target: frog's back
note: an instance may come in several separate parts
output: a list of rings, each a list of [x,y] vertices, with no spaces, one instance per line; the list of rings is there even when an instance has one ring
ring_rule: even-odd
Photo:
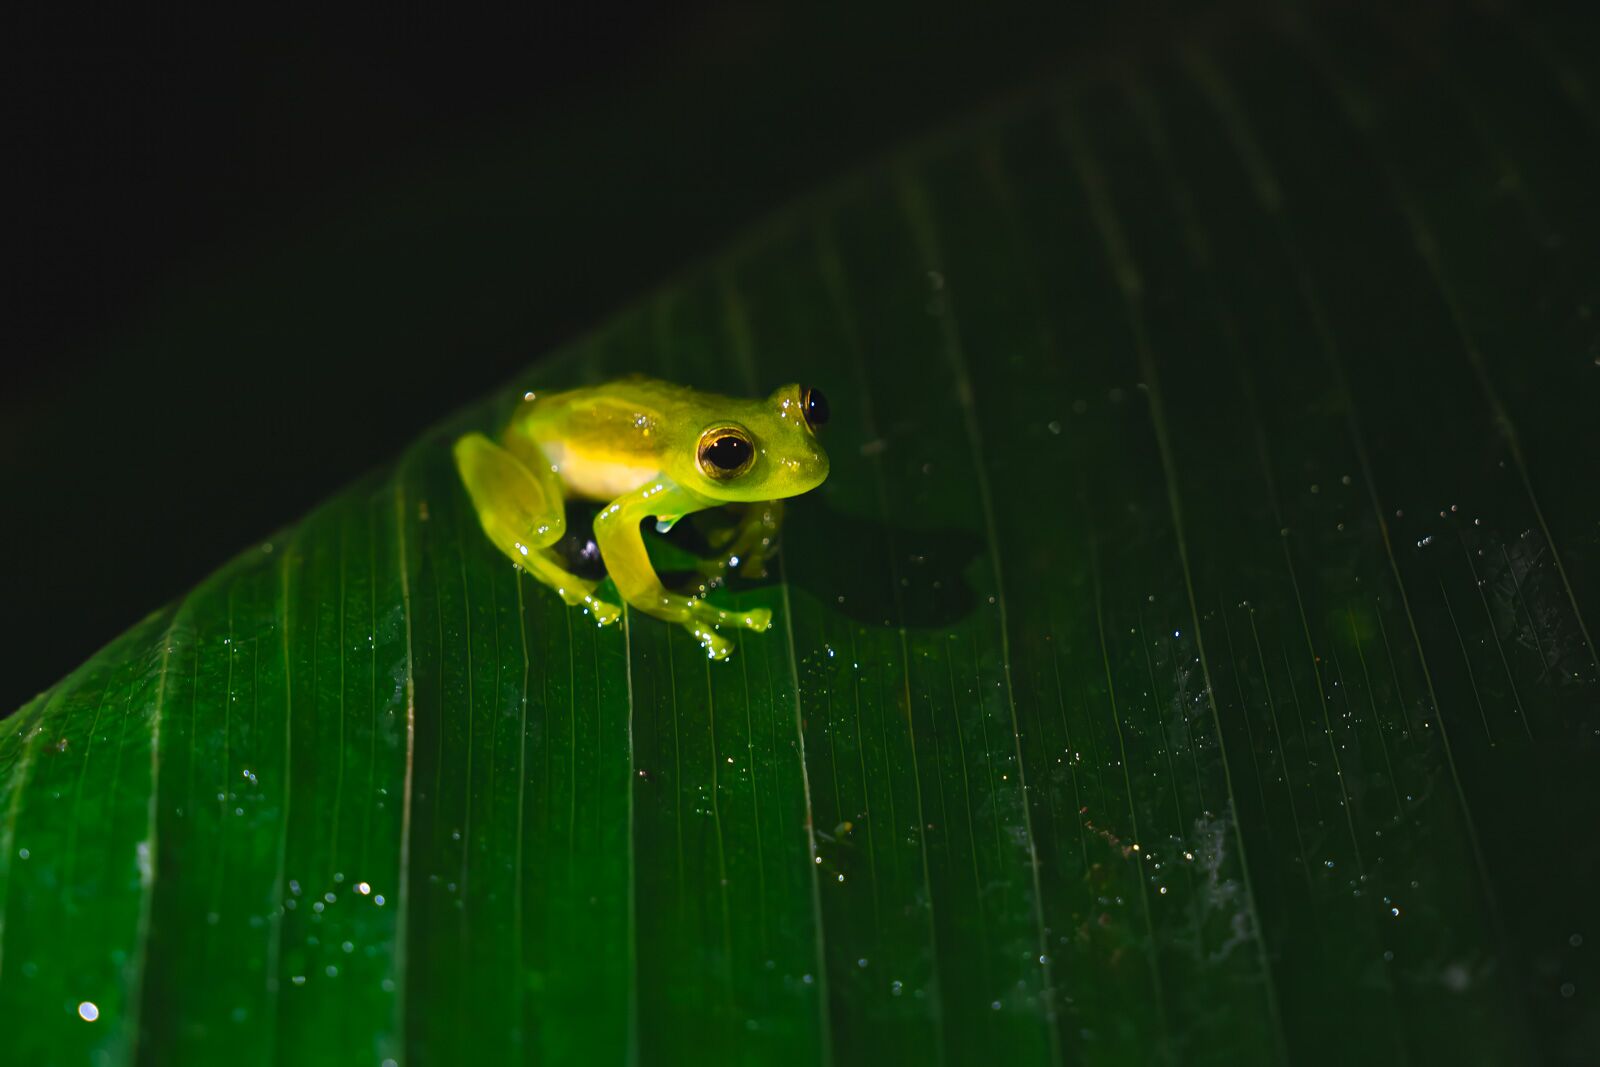
[[[532,395],[520,405],[506,433],[506,444],[515,450],[529,441],[536,445],[543,461],[554,467],[569,495],[583,499],[610,501],[642,487],[661,473],[664,450],[682,446],[683,431],[697,432],[701,414],[718,406],[719,398],[682,385],[640,376],[554,393]]]

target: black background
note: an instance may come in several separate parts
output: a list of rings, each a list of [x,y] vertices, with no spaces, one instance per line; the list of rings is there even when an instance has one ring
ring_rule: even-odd
[[[385,461],[426,426],[721,243],[783,201],[970,106],[1149,28],[1154,8],[1107,18],[1064,8],[1040,15],[994,6],[948,18],[927,7],[730,4],[554,7],[520,26],[443,24],[417,18],[345,24],[288,24],[279,16],[11,27],[3,60],[11,194],[0,327],[8,359],[0,401],[0,550],[8,624],[0,712],[16,708],[144,614],[177,596],[234,553],[291,521],[352,478]]]

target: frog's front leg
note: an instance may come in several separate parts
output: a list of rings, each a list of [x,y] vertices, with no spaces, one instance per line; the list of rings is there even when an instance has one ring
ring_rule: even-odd
[[[699,568],[701,574],[709,578],[721,577],[732,567],[744,578],[760,578],[766,576],[766,563],[776,551],[777,538],[783,516],[783,500],[772,500],[742,505],[743,511],[736,523],[712,538],[713,545],[721,554],[702,562]]]
[[[564,501],[559,483],[545,464],[531,467],[482,434],[470,433],[457,440],[453,450],[459,472],[486,534],[501,552],[543,584],[556,591],[568,605],[586,607],[603,626],[619,618],[621,609],[594,596],[597,583],[569,573],[551,547],[565,535]]]
[[[596,539],[607,570],[625,602],[657,618],[685,625],[713,659],[723,659],[732,653],[732,644],[714,631],[713,626],[731,624],[760,632],[770,627],[770,610],[758,608],[740,612],[725,611],[699,598],[672,593],[663,586],[648,557],[640,529],[641,522],[656,515],[677,517],[703,507],[669,482],[653,482],[605,507],[594,523]]]

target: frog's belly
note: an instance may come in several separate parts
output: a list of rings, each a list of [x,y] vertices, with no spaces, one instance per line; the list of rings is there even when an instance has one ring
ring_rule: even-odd
[[[542,448],[569,493],[574,496],[601,501],[614,500],[643,486],[659,474],[659,467],[622,460],[590,457],[570,452],[560,442],[547,442]]]

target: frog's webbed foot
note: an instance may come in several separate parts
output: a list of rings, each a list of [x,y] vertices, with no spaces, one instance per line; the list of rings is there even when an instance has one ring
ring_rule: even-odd
[[[752,608],[741,610],[722,609],[699,597],[674,594],[663,589],[651,599],[641,602],[629,601],[642,611],[661,619],[682,625],[706,651],[710,659],[720,661],[732,656],[734,644],[719,633],[717,628],[736,627],[762,633],[771,627],[771,611],[765,608]]]
[[[734,644],[710,627],[697,622],[685,623],[685,627],[706,651],[709,658],[714,661],[722,661],[727,659],[733,654]]]
[[[733,643],[718,633],[714,627],[720,623],[704,617],[697,610],[692,617],[682,624],[705,650],[711,660],[720,661],[730,657],[734,648]],[[731,620],[743,628],[762,633],[771,626],[771,614],[768,609],[757,608],[742,612],[729,612],[713,609],[718,615],[730,617],[721,623]]]
[[[550,557],[550,553],[541,551],[536,558],[521,561],[520,565],[538,580],[554,589],[567,605],[574,607],[581,607],[595,619],[596,624],[603,627],[616,622],[621,616],[621,607],[595,596],[595,590],[599,583],[576,577],[561,569]]]

